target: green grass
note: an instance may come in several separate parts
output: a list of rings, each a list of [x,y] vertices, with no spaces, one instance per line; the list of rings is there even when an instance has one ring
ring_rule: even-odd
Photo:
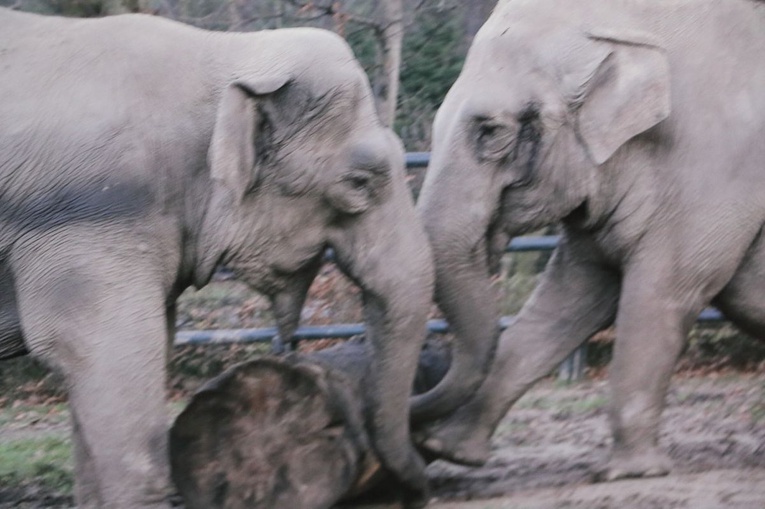
[[[73,475],[71,455],[71,444],[68,437],[61,437],[50,436],[39,438],[31,438],[0,442],[0,485],[14,486],[26,484],[37,484],[48,489],[55,490],[64,495],[70,494],[73,487]]]
[[[765,421],[765,404],[760,403],[754,406],[751,411],[751,415],[752,419],[755,424],[759,424]]]
[[[547,253],[535,253],[520,253],[506,254],[503,258],[501,272],[503,276],[499,281],[495,282],[495,286],[500,296],[500,312],[504,315],[510,315],[517,314],[536,286],[539,279],[540,261],[547,258]]]
[[[495,434],[496,437],[504,436],[526,431],[529,428],[530,424],[526,422],[515,422],[506,420],[502,420],[496,429]]]
[[[521,398],[515,406],[516,408],[527,409],[554,410],[574,414],[579,414],[586,413],[603,408],[608,404],[608,398],[604,395],[596,394],[582,398],[570,399],[551,396],[536,396],[528,395]]]
[[[231,305],[239,305],[248,299],[254,298],[257,294],[241,282],[231,281],[214,282],[198,290],[191,288],[185,291],[178,300],[179,306],[212,306],[217,307]]]

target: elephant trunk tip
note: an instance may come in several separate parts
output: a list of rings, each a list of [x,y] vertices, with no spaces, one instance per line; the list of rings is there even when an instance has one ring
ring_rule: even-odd
[[[423,422],[433,420],[451,412],[463,404],[476,392],[484,377],[483,373],[478,373],[467,377],[459,376],[459,384],[455,384],[456,372],[452,367],[442,380],[433,388],[425,393],[414,396],[410,399],[410,417],[413,422]]]

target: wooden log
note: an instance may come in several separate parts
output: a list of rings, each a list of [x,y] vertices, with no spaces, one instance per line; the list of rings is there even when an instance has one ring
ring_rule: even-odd
[[[364,401],[359,389],[370,364],[363,342],[353,341],[326,350],[306,355],[293,354],[283,357],[262,357],[233,367],[203,386],[175,421],[170,431],[170,454],[173,479],[188,509],[282,509],[318,509],[334,507],[338,502],[368,491],[387,477],[370,446],[369,436],[363,420]],[[435,385],[448,369],[449,360],[446,348],[430,346],[421,356],[415,392],[422,392]]]

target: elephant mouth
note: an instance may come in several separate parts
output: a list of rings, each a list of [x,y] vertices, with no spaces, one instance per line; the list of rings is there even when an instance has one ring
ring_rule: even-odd
[[[567,225],[574,227],[582,228],[589,223],[590,215],[589,204],[587,199],[584,199],[580,204],[573,209],[567,215],[562,218],[562,222]]]
[[[272,266],[274,272],[280,276],[287,277],[300,272],[313,265],[321,258],[323,260],[326,255],[327,250],[327,246],[323,244],[316,246],[310,246],[300,249],[296,249],[288,256],[281,256]]]

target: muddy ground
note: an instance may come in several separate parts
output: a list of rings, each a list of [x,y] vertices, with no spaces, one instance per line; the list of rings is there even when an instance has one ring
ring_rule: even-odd
[[[442,463],[431,464],[430,471],[435,496],[443,501],[432,506],[443,509],[466,508],[474,509],[525,508],[541,509],[708,508],[765,509],[765,376],[684,378],[673,380],[664,417],[661,442],[676,462],[676,471],[666,478],[592,484],[592,476],[606,456],[611,441],[606,412],[608,389],[605,381],[585,382],[566,388],[550,383],[543,384],[525,396],[503,421],[493,441],[493,455],[485,467],[470,469]]]
[[[502,423],[494,439],[492,459],[482,468],[468,468],[437,462],[429,467],[434,499],[430,506],[436,509],[547,509],[704,508],[765,509],[765,372],[757,375],[726,375],[675,378],[670,392],[660,441],[677,463],[676,471],[667,478],[623,481],[603,484],[591,484],[592,475],[606,455],[610,442],[606,413],[608,390],[606,381],[588,381],[566,386],[552,381],[542,382],[517,404]],[[71,507],[71,499],[38,487],[30,487],[14,492],[13,487],[0,487],[0,508]],[[59,414],[55,422],[48,423],[44,418],[21,424],[0,425],[0,440],[40,434],[64,434],[68,431]]]

